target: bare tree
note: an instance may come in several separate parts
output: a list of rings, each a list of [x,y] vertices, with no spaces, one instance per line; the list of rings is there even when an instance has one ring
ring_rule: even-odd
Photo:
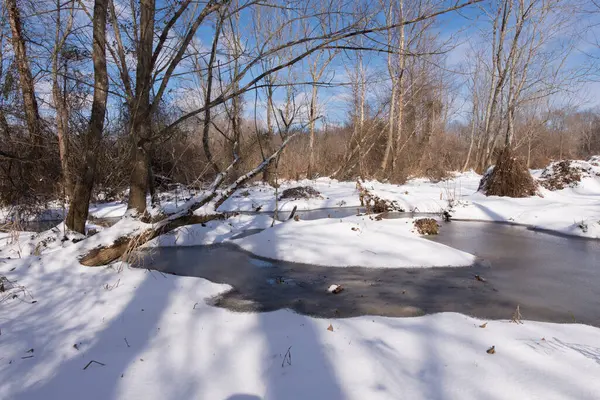
[[[68,161],[69,157],[68,134],[69,114],[67,102],[67,69],[68,55],[65,49],[65,44],[72,30],[74,17],[75,5],[75,1],[71,0],[69,5],[67,21],[63,27],[61,18],[63,10],[60,0],[56,0],[55,39],[52,55],[52,94],[54,106],[56,113],[56,126],[58,141],[60,158],[66,195],[71,197],[72,193],[72,183],[70,178]],[[61,59],[63,63],[62,75],[60,70],[61,66]]]
[[[20,11],[15,0],[7,0],[6,2],[8,13],[8,18],[10,23],[12,34],[12,42],[15,60],[17,67],[23,100],[24,109],[26,117],[27,126],[33,145],[33,154],[39,154],[39,144],[41,137],[41,122],[37,100],[35,95],[35,91],[33,77],[30,66],[30,61],[27,54],[26,42],[23,33],[23,28]]]
[[[85,233],[85,225],[88,215],[88,210],[94,182],[98,157],[98,149],[103,133],[108,93],[108,79],[106,55],[106,20],[108,9],[108,0],[95,0],[93,14],[93,49],[92,54],[94,69],[94,91],[90,118],[88,128],[84,140],[84,162],[77,171],[77,176],[67,217],[65,222],[68,228],[76,232]]]

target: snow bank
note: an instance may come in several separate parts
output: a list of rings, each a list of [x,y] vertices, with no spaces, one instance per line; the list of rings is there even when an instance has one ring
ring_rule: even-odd
[[[319,320],[283,310],[264,314],[236,313],[206,305],[204,299],[230,288],[201,279],[163,275],[142,270],[125,270],[119,274],[109,268],[84,268],[64,259],[64,250],[41,257],[0,263],[0,273],[26,286],[36,303],[29,297],[10,300],[0,305],[0,398],[16,400],[54,399],[256,399],[463,399],[472,398],[517,399],[597,399],[600,392],[600,329],[582,325],[564,325],[524,321],[523,325],[490,320],[485,328],[480,328],[484,321],[453,313],[401,319],[377,317]],[[485,352],[493,345],[497,353],[490,355]]]
[[[298,210],[310,210],[322,208],[347,207],[359,207],[360,203],[356,186],[356,182],[342,182],[328,178],[320,178],[315,180],[283,181],[277,191],[279,197],[284,190],[300,186],[304,187],[308,186],[316,190],[321,194],[321,198],[297,199],[283,199],[278,201],[277,208],[282,211],[290,211],[296,206]],[[239,190],[219,207],[219,211],[253,211],[259,209],[263,211],[274,211],[276,206],[275,187],[259,182]]]
[[[204,224],[196,224],[179,227],[168,233],[158,237],[146,243],[143,247],[161,247],[182,246],[209,245],[223,242],[229,240],[233,237],[247,230],[258,229],[265,229],[271,226],[273,219],[266,215],[259,215],[253,216],[240,214],[236,216],[231,217],[224,221],[220,220],[210,221]]]
[[[388,268],[415,267],[466,266],[474,263],[475,257],[467,253],[422,238],[413,232],[414,228],[412,219],[376,220],[371,216],[356,216],[340,219],[322,219],[310,221],[288,221],[273,228],[268,229],[260,233],[232,241],[245,250],[260,256],[274,259],[336,267],[355,266]]]

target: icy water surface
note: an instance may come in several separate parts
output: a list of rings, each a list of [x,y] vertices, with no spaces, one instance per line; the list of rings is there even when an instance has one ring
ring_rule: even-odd
[[[206,278],[214,282],[231,284],[234,290],[209,300],[214,305],[238,311],[269,311],[288,308],[300,313],[321,317],[349,317],[363,315],[412,316],[440,312],[459,312],[483,318],[498,319],[510,319],[518,304],[524,319],[560,322],[579,322],[600,326],[600,241],[567,238],[529,231],[525,228],[491,223],[453,221],[442,225],[441,232],[434,240],[477,255],[480,259],[474,266],[465,268],[427,268],[379,269],[355,267],[342,268],[326,267],[263,259],[241,250],[233,244],[188,247],[160,248],[144,261],[144,267],[169,273]],[[342,285],[345,290],[338,294],[329,294],[326,289],[332,284]],[[475,275],[483,276],[484,282],[475,279]]]

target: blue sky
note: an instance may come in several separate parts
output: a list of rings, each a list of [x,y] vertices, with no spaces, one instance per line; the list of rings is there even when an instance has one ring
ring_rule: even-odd
[[[478,4],[467,8],[438,17],[436,28],[441,40],[452,38],[456,46],[448,52],[446,68],[460,72],[465,70],[463,63],[468,54],[470,40],[477,39],[481,36],[481,32],[488,24]],[[582,27],[590,27],[583,35],[575,51],[567,63],[568,67],[590,64],[590,56],[600,57],[600,48],[593,44],[596,35],[600,38],[600,13],[583,15],[579,19],[578,24]],[[341,122],[346,121],[350,107],[350,88],[346,87],[319,88],[319,101],[321,105],[321,112],[329,122]],[[369,53],[364,55],[369,80],[368,93],[370,102],[383,101],[389,91],[385,54]],[[600,106],[600,83],[590,82],[581,88],[577,88],[575,101],[583,108]],[[348,68],[351,68],[351,55],[340,55],[331,65],[329,71],[323,79],[341,83],[348,82]],[[460,120],[465,117],[462,112],[469,109],[465,87],[460,88],[460,74],[456,74],[459,83],[458,98],[455,104],[456,109],[453,118]],[[212,39],[212,27],[208,26],[200,29],[198,36],[203,46],[207,47]],[[247,117],[253,117],[254,93],[250,92],[245,96]],[[49,89],[48,82],[41,81],[38,85],[38,95],[49,101]],[[295,79],[304,80],[307,69],[307,61],[298,64],[295,68],[299,76]],[[306,102],[306,94],[311,88],[299,86],[297,90],[297,102]],[[275,100],[280,103],[284,101],[286,88],[280,88],[276,90]],[[127,19],[129,1],[121,0],[122,6],[119,11]],[[243,27],[249,24],[248,15],[242,16],[241,23]],[[190,86],[192,80],[178,82],[179,86]],[[77,13],[82,24],[86,23],[84,13]],[[185,93],[182,97],[187,101],[191,100],[190,93]],[[194,101],[197,105],[201,97],[196,94]],[[121,100],[113,97],[111,101],[115,104]],[[260,96],[264,105],[264,96],[261,91]],[[252,44],[252,38],[246,38]],[[179,72],[185,72],[182,66]],[[111,114],[116,112],[113,106]],[[446,4],[452,4],[449,0]]]

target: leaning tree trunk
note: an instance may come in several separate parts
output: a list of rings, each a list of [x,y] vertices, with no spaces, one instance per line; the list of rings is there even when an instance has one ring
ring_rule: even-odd
[[[240,187],[255,177],[276,160],[287,145],[300,131],[297,131],[286,138],[279,148],[254,169],[239,177],[227,187],[219,192],[217,191],[239,162],[239,156],[223,171],[218,174],[209,188],[200,198],[192,198],[175,213],[167,216],[158,221],[150,228],[136,234],[131,233],[115,240],[111,245],[94,249],[86,254],[79,260],[83,265],[90,266],[105,265],[122,257],[129,252],[156,237],[184,225],[202,223],[216,219],[224,219],[226,215],[216,212],[220,205],[226,200]],[[192,212],[204,206],[212,211],[205,215],[196,216]]]
[[[93,52],[92,56],[94,67],[94,91],[90,122],[84,140],[84,160],[75,184],[73,196],[70,203],[69,210],[65,223],[69,229],[81,233],[85,233],[85,225],[88,215],[88,210],[95,177],[98,155],[98,148],[100,144],[104,125],[108,92],[108,79],[106,59],[106,24],[107,0],[95,0],[93,19]]]

